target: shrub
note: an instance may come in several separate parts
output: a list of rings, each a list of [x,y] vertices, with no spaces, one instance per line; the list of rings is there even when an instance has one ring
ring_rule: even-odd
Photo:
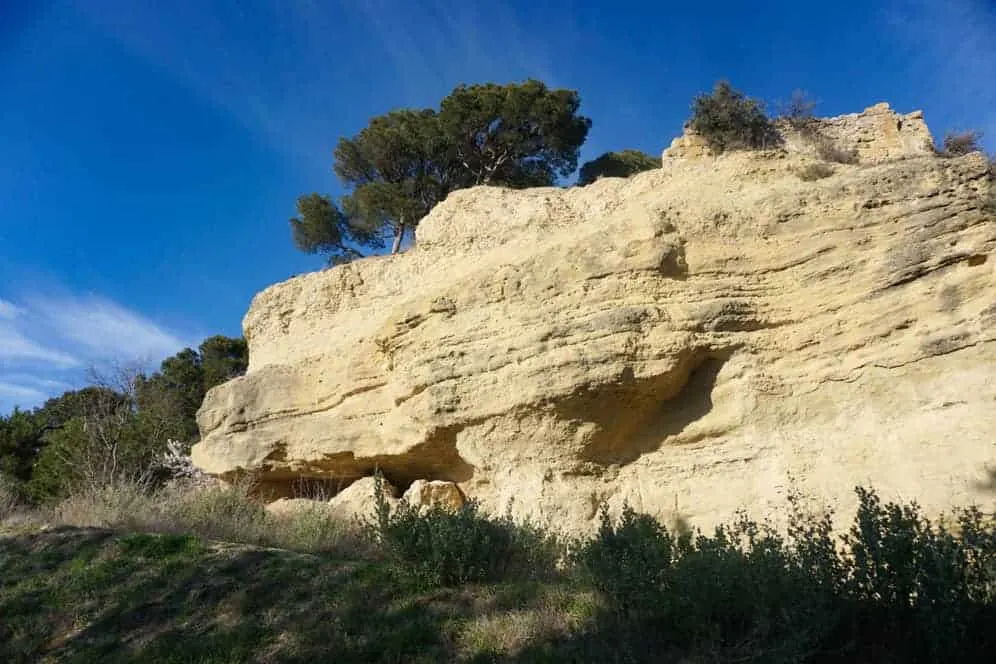
[[[624,506],[618,524],[614,524],[608,514],[607,507],[603,504],[600,514],[600,527],[594,538],[578,544],[571,558],[584,580],[602,593],[624,614],[645,614],[661,603],[667,575],[676,556],[678,544],[666,529],[653,518],[644,514],[638,514],[628,505]]]
[[[947,132],[944,137],[942,143],[942,155],[949,157],[954,157],[966,155],[977,151],[981,151],[982,149],[979,143],[983,135],[982,133],[974,130],[969,130],[962,132]]]
[[[731,526],[718,526],[712,536],[688,535],[675,539],[651,517],[625,509],[617,525],[611,523],[603,508],[600,530],[571,556],[576,568],[606,599],[619,624],[637,625],[642,638],[656,634],[653,648],[700,652],[722,661],[990,661],[996,646],[996,635],[986,628],[996,620],[996,527],[985,523],[978,509],[965,510],[958,516],[958,536],[921,518],[916,505],[883,504],[873,492],[857,488],[860,504],[851,533],[835,540],[830,512],[809,515],[800,510],[798,496],[789,496],[792,508],[786,538],[768,524],[757,524],[741,512]]]
[[[74,417],[55,430],[49,433],[44,447],[38,457],[26,488],[34,502],[53,502],[73,494],[97,491],[103,487],[142,483],[153,486],[166,478],[159,465],[160,452],[152,441],[157,440],[153,433],[155,423],[132,411],[127,403],[112,403],[109,396],[106,404],[101,404],[107,410],[85,417]]]
[[[824,137],[816,137],[814,140],[818,155],[824,160],[836,163],[852,165],[858,163],[859,159],[858,153],[856,149],[844,149],[837,146],[830,140]]]
[[[796,171],[796,175],[803,181],[815,181],[829,177],[835,173],[833,167],[823,163],[810,164]]]
[[[596,159],[585,163],[580,169],[578,185],[583,186],[593,183],[602,177],[629,177],[637,173],[661,168],[661,160],[639,150],[624,150],[620,152],[607,152]]]
[[[814,118],[813,112],[818,102],[810,99],[805,91],[796,89],[793,92],[788,102],[780,102],[778,105],[778,116],[787,121],[795,128],[799,130],[805,129]]]
[[[159,530],[175,533],[194,533],[209,539],[260,545],[274,544],[272,536],[272,516],[252,496],[253,483],[247,479],[238,482],[229,487],[221,487],[190,491],[177,491],[164,494],[169,498],[163,503],[166,508],[160,515],[161,521]]]
[[[741,149],[762,149],[777,146],[781,141],[780,135],[767,117],[760,102],[746,97],[743,93],[736,90],[726,81],[718,81],[711,95],[699,95],[694,99],[689,127],[703,137],[714,151],[719,152]]]
[[[918,658],[928,661],[978,661],[996,651],[996,635],[989,629],[996,617],[996,527],[984,523],[981,512],[974,508],[965,509],[957,516],[961,535],[955,536],[942,525],[936,527],[921,515],[915,502],[904,506],[893,503],[883,504],[874,492],[857,488],[860,504],[853,526],[843,540],[849,553],[844,562],[844,590],[851,609],[856,640],[881,641],[892,653],[905,653],[908,662]]]
[[[310,553],[332,552],[352,556],[372,557],[375,552],[371,550],[369,543],[362,538],[361,533],[350,525],[333,517],[325,506],[317,502],[314,508],[299,510],[287,515],[277,516],[267,515],[271,533],[267,539],[268,543],[272,546]]]
[[[476,502],[470,501],[454,512],[437,505],[424,510],[403,501],[392,511],[384,496],[382,484],[378,476],[376,492],[376,521],[368,525],[367,534],[416,582],[428,587],[457,585],[478,582],[492,582],[513,577],[520,579],[540,578],[553,573],[560,551],[558,541],[539,528],[528,523],[515,524],[509,514],[497,519],[480,513]]]

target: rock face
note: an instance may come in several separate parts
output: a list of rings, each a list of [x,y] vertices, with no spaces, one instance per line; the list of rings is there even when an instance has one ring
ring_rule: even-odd
[[[852,152],[859,163],[876,163],[913,156],[934,155],[934,142],[920,110],[902,116],[894,112],[886,102],[871,106],[863,112],[830,118],[813,119],[800,128],[784,121],[777,121],[776,125],[784,141],[784,149],[789,152],[817,156],[819,142],[823,141],[843,152]],[[683,159],[710,156],[712,152],[705,140],[691,131],[676,139],[664,153],[664,160],[676,158]]]
[[[465,504],[465,498],[462,492],[455,483],[436,480],[430,481],[419,479],[414,481],[405,493],[404,499],[408,504],[420,507],[426,507],[437,506],[452,510],[458,510]]]
[[[784,150],[711,156],[666,156],[662,168],[627,179],[606,178],[584,188],[515,191],[485,187],[455,192],[419,224],[416,248],[397,256],[372,258],[288,280],[257,295],[243,323],[251,354],[248,374],[210,391],[198,416],[203,439],[192,451],[197,466],[224,478],[254,470],[276,495],[285,495],[296,478],[362,479],[379,468],[402,492],[419,479],[448,481],[493,512],[514,511],[574,532],[593,528],[601,500],[616,511],[624,502],[669,521],[680,515],[701,528],[726,520],[740,507],[779,522],[790,487],[851,518],[856,484],[875,487],[884,499],[915,499],[930,513],[996,497],[985,483],[996,456],[996,199],[983,154],[944,160],[923,147],[930,136],[917,113],[901,117],[878,105],[861,114],[821,121],[854,140],[862,159],[854,165],[835,164],[832,176],[807,183],[795,174],[814,159],[788,135]]]

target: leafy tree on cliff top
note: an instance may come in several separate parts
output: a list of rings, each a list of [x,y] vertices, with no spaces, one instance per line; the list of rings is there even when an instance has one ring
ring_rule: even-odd
[[[393,237],[392,253],[398,252],[404,239],[431,210],[453,190],[483,184],[517,187],[548,185],[576,170],[578,153],[592,122],[576,114],[581,103],[576,91],[551,90],[539,81],[530,80],[520,84],[459,86],[441,102],[440,110],[398,110],[373,118],[365,129],[352,138],[341,138],[335,150],[334,172],[350,191],[337,205],[330,197],[313,194],[298,199],[298,216],[290,221],[295,244],[304,252],[328,254],[330,264],[341,264],[362,256],[364,250],[383,248],[387,237]]]
[[[355,247],[360,246],[379,248],[384,246],[378,235],[351,226],[346,216],[329,196],[316,193],[299,196],[296,204],[298,215],[290,219],[293,242],[298,249],[306,253],[319,253],[326,254],[330,265],[345,263],[364,255]]]
[[[491,184],[513,187],[550,186],[559,178],[568,176],[576,169],[580,148],[586,139],[591,123],[590,119],[578,115],[580,97],[577,92],[565,89],[551,90],[542,82],[531,79],[521,84],[498,85],[493,83],[458,87],[441,102],[440,118],[447,138],[451,143],[457,160],[463,168],[462,176],[463,186]]]
[[[592,183],[602,177],[620,177],[625,178],[640,172],[661,168],[661,160],[639,150],[628,149],[620,152],[607,152],[595,159],[586,163],[581,167],[578,184],[582,186]]]
[[[341,138],[335,150],[334,171],[343,183],[352,188],[352,193],[343,198],[343,208],[350,226],[372,235],[385,230],[393,236],[392,253],[397,253],[406,233],[458,184],[450,149],[434,110],[398,110],[372,119],[369,125],[352,139]]]

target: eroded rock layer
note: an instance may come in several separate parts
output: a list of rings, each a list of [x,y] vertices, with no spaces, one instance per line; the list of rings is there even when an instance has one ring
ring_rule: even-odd
[[[879,105],[862,114],[821,121],[828,135],[858,136],[859,163],[834,165],[831,176],[806,182],[798,174],[817,159],[792,136],[780,150],[712,156],[669,150],[660,169],[626,179],[605,179],[583,188],[514,191],[484,187],[455,192],[420,223],[416,248],[397,256],[372,258],[277,284],[257,295],[243,323],[251,354],[248,375],[211,390],[198,417],[203,438],[192,453],[198,466],[223,478],[254,470],[274,495],[284,495],[297,478],[327,478],[346,483],[380,469],[402,492],[417,479],[449,481],[493,511],[529,514],[571,531],[591,528],[600,500],[617,510],[623,501],[667,520],[679,515],[702,527],[729,518],[739,506],[778,521],[790,486],[851,516],[855,484],[875,486],[885,498],[917,499],[928,512],[996,498],[987,480],[996,460],[996,197],[984,155],[944,159],[923,148],[930,135],[918,114],[899,116]]]

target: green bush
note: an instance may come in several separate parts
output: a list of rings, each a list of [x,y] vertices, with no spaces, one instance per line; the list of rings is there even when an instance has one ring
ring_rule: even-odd
[[[585,163],[581,168],[579,174],[578,185],[583,186],[590,184],[603,177],[615,177],[626,178],[641,172],[662,168],[660,159],[638,150],[627,149],[620,152],[607,152],[595,159]]]
[[[476,502],[470,501],[454,512],[438,505],[424,509],[402,502],[392,511],[384,496],[379,477],[376,492],[376,521],[368,526],[368,533],[387,555],[418,583],[428,587],[460,585],[466,583],[493,582],[511,578],[522,579],[542,578],[553,573],[560,554],[560,546],[556,539],[530,523],[516,524],[510,514],[496,519],[480,513]]]
[[[688,126],[704,138],[711,148],[718,153],[732,150],[747,149],[764,149],[774,147],[781,143],[781,138],[773,124],[766,115],[761,102],[746,97],[743,93],[736,90],[726,81],[718,81],[711,95],[698,95],[693,101],[691,117]]]
[[[903,652],[912,661],[974,661],[988,653],[990,657],[996,654],[996,635],[990,627],[996,623],[996,528],[984,522],[981,512],[974,508],[963,510],[956,519],[961,533],[957,536],[942,525],[935,527],[921,514],[915,502],[904,506],[893,503],[883,504],[874,492],[857,488],[860,504],[853,526],[843,540],[849,554],[844,560],[844,601],[848,603],[857,632],[853,637],[886,642],[893,652]]]
[[[786,538],[768,524],[758,524],[741,513],[731,526],[718,526],[712,536],[685,535],[676,539],[653,519],[625,508],[618,524],[612,524],[603,508],[600,531],[576,550],[571,559],[581,576],[603,594],[612,612],[626,624],[640,624],[641,634],[656,634],[658,648],[707,653],[721,661],[991,661],[996,649],[996,559],[996,528],[975,508],[958,515],[958,536],[920,516],[917,505],[882,504],[874,492],[858,488],[859,508],[851,532],[835,541],[830,512],[817,515],[803,513],[794,495]]]
[[[626,614],[644,614],[658,606],[663,598],[666,580],[673,561],[677,557],[679,544],[659,522],[648,515],[636,513],[628,504],[624,506],[618,524],[614,524],[609,516],[607,506],[602,505],[599,530],[593,539],[579,543],[571,558],[584,580],[606,596],[613,604]]]

